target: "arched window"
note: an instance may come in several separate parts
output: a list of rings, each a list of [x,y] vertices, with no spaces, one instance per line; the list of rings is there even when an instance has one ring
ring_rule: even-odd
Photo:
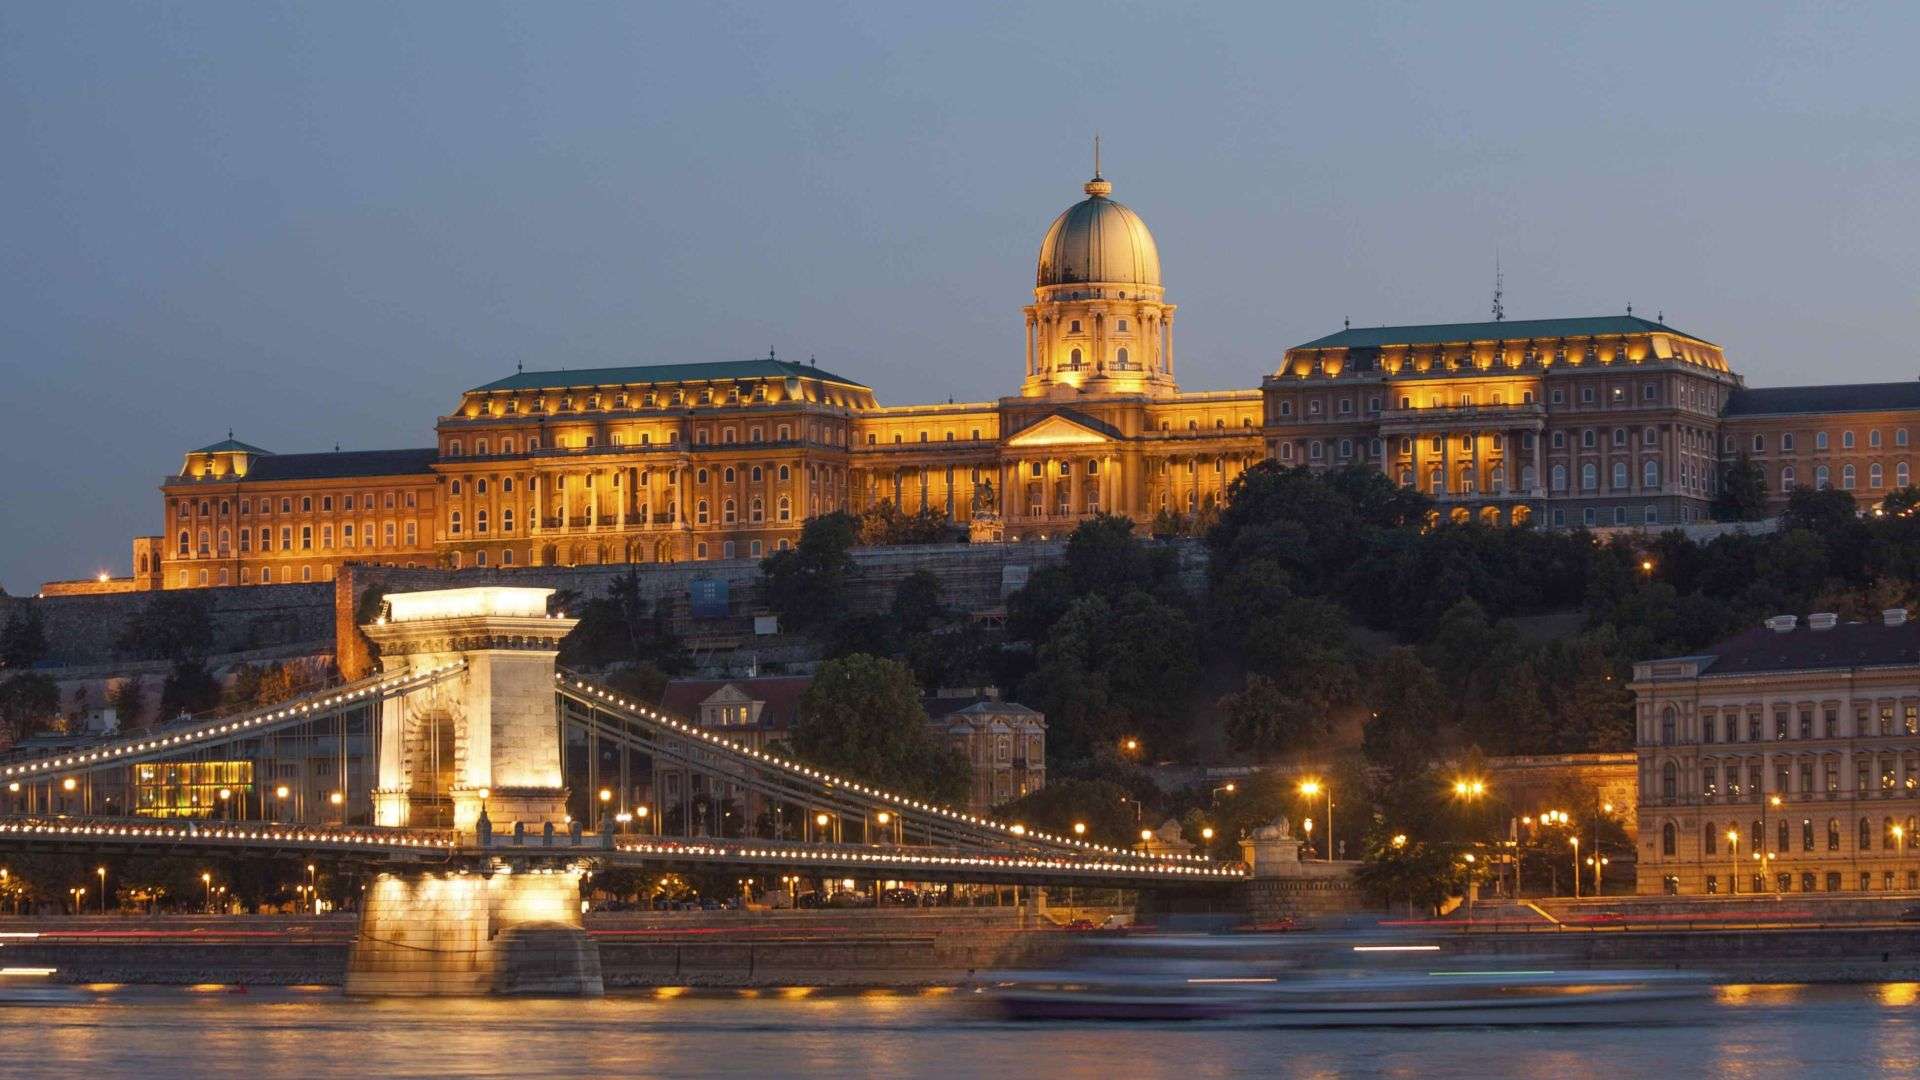
[[[729,484],[735,483],[737,478],[734,467],[726,467],[723,472],[723,482]]]
[[[1551,489],[1556,492],[1564,492],[1567,488],[1567,470],[1564,465],[1556,464],[1550,469]]]
[[[1778,822],[1777,830],[1777,850],[1782,853],[1790,851],[1791,845],[1790,826],[1787,820],[1783,819]]]
[[[1652,460],[1648,460],[1643,463],[1643,471],[1642,486],[1646,488],[1657,488],[1660,482],[1659,475],[1659,462]]]
[[[1829,486],[1829,482],[1830,474],[1828,466],[1824,465],[1816,466],[1815,475],[1815,480],[1816,490],[1826,490]]]
[[[790,500],[788,496],[783,495],[779,497],[777,505],[777,519],[782,522],[790,520],[791,512],[790,505]]]
[[[709,523],[710,511],[708,500],[704,499],[697,500],[696,511],[696,520],[698,524],[704,525]]]
[[[1677,714],[1675,708],[1670,705],[1664,708],[1662,715],[1660,740],[1662,745],[1672,745],[1675,740],[1677,720]]]
[[[1128,366],[1129,358],[1128,348],[1124,347],[1119,347],[1116,353],[1116,360],[1117,366],[1124,369]]]
[[[1706,855],[1717,855],[1718,834],[1714,823],[1708,822],[1703,825],[1703,850]]]
[[[1662,855],[1671,857],[1677,853],[1677,831],[1675,825],[1671,822],[1663,824],[1662,833]]]
[[[1815,850],[1815,831],[1813,821],[1809,818],[1803,818],[1802,825],[1802,851],[1811,852]]]
[[[1074,370],[1079,370],[1082,365],[1082,354],[1080,349],[1076,348],[1070,351],[1069,366]]]
[[[778,479],[783,482],[791,480],[791,473],[790,466],[783,464],[778,468]]]
[[[1856,485],[1856,467],[1851,464],[1847,464],[1842,467],[1841,482],[1841,489],[1846,490],[1853,490]]]
[[[1524,492],[1530,493],[1537,484],[1537,476],[1533,465],[1522,465],[1521,470],[1521,487]]]
[[[1783,493],[1789,493],[1794,490],[1795,482],[1795,470],[1793,466],[1784,466],[1780,472],[1780,485]]]
[[[1596,490],[1598,473],[1596,464],[1586,463],[1581,466],[1581,489],[1587,491]]]
[[[736,519],[736,504],[734,499],[726,499],[723,504],[723,522],[729,524],[735,523]]]
[[[1675,764],[1671,762],[1663,764],[1662,773],[1662,795],[1664,799],[1671,800],[1676,797],[1677,789],[1677,770]]]
[[[1627,488],[1629,480],[1629,468],[1626,462],[1622,461],[1613,462],[1611,473],[1612,487],[1617,490]]]
[[[1876,462],[1869,466],[1869,485],[1871,489],[1880,490],[1884,485],[1884,474],[1882,465]]]

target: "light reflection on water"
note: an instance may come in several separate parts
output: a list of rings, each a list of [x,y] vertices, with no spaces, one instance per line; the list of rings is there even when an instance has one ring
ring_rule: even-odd
[[[249,992],[98,987],[91,1005],[0,1005],[0,1076],[282,1076],[735,1075],[948,1076],[1175,1077],[1186,1080],[1233,1076],[1332,1077],[1548,1076],[1556,1080],[1644,1076],[1920,1075],[1920,983],[1864,986],[1732,985],[1660,1028],[1580,1027],[1309,1031],[1264,1029],[1255,1021],[1203,1025],[1009,1024],[983,1017],[966,993],[901,991],[637,992],[595,1001],[478,999],[351,1001],[315,988]]]

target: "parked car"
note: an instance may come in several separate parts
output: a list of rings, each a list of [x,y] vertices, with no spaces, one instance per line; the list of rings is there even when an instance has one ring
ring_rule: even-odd
[[[881,904],[888,906],[896,906],[913,907],[920,906],[920,895],[913,889],[901,887],[885,890],[881,895]]]

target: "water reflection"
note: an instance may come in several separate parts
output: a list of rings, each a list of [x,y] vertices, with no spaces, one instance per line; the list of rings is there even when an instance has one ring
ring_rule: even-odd
[[[1653,1030],[1613,1027],[1515,1029],[1280,1031],[1247,1022],[1194,1025],[1017,1025],[982,1019],[965,992],[915,991],[638,991],[598,1000],[351,1001],[310,989],[221,993],[120,987],[101,991],[90,1005],[0,1006],[7,1051],[0,1054],[0,1076],[45,1075],[54,1062],[64,1076],[271,1076],[712,1075],[986,1076],[1161,1077],[1194,1080],[1233,1076],[1552,1077],[1556,1080],[1649,1076],[1912,1075],[1920,1065],[1920,1026],[1909,1009],[1920,997],[1920,982],[1869,986],[1727,985],[1693,1013]]]

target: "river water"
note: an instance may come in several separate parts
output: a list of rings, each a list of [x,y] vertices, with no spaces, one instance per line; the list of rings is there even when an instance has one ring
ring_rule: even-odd
[[[235,992],[226,988],[178,989],[95,988],[91,1004],[0,1005],[0,1076],[140,1077],[613,1076],[1063,1077],[1110,1078],[1159,1077],[1547,1077],[1553,1080],[1682,1076],[1755,1077],[1920,1075],[1920,983],[1859,986],[1720,986],[1713,1000],[1658,1026],[1305,1031],[1264,1029],[1254,1022],[1182,1025],[1012,1024],[984,1018],[962,994],[935,992],[634,993],[594,1000],[347,1001],[330,989]]]

